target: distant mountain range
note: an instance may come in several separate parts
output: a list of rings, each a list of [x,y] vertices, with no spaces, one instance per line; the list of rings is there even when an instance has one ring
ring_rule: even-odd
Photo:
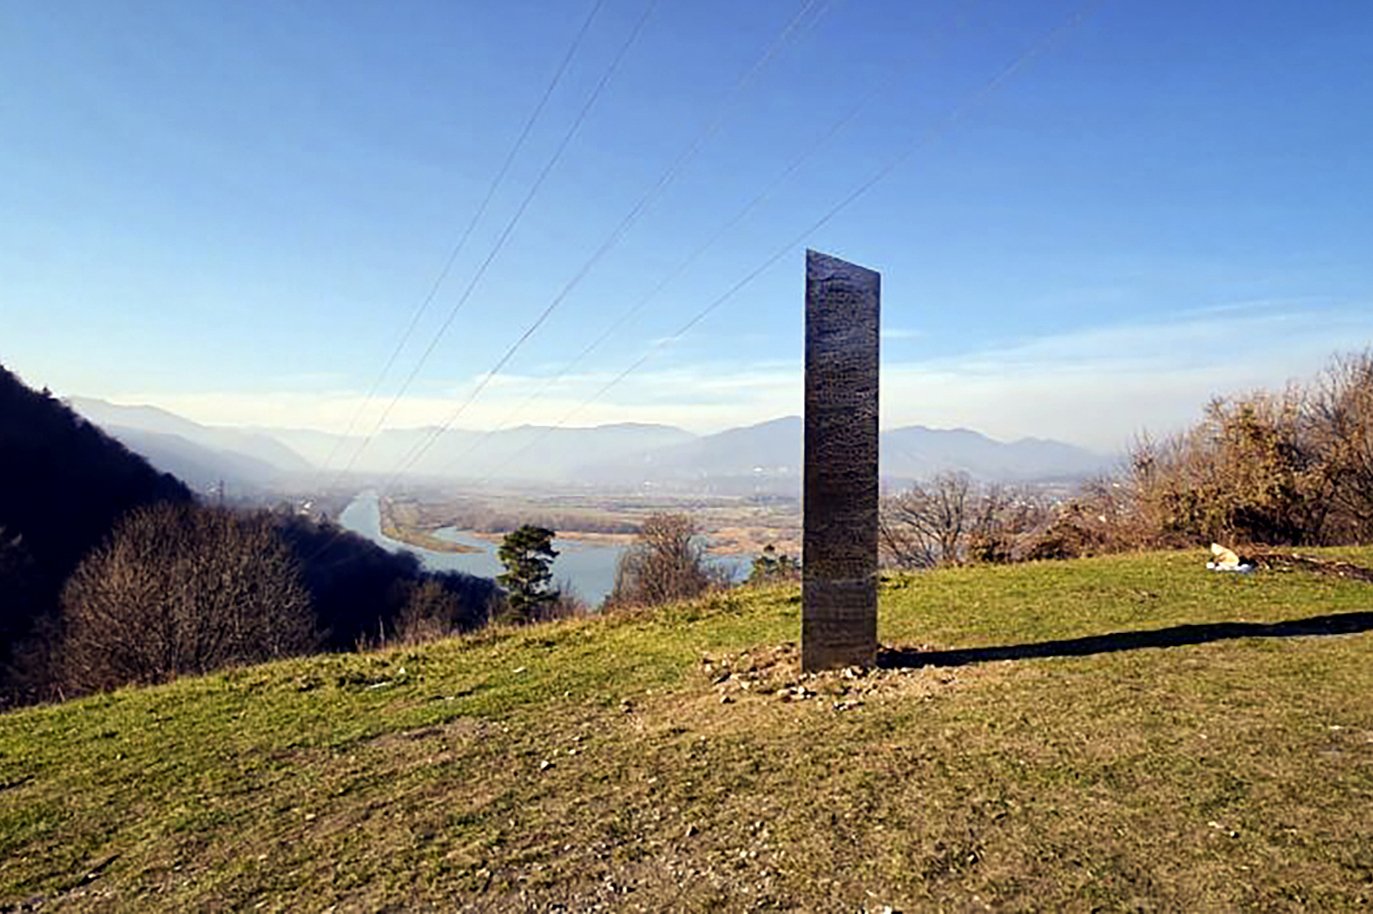
[[[794,492],[801,482],[803,453],[803,420],[794,415],[697,438],[663,448],[651,449],[613,461],[582,466],[583,477],[599,484],[634,483],[723,493],[755,490]],[[1082,479],[1109,467],[1110,459],[1063,442],[1030,438],[1004,444],[967,429],[943,430],[912,426],[884,431],[880,434],[881,474],[887,481],[897,483],[928,478],[943,471],[962,471],[982,480],[1009,482],[1043,482]]]
[[[702,436],[671,426],[627,423],[586,428],[519,427],[490,433],[448,429],[435,437],[431,429],[387,430],[375,436],[360,453],[361,439],[312,430],[205,426],[150,406],[121,406],[94,399],[71,398],[70,406],[165,472],[171,472],[202,491],[218,483],[249,490],[308,489],[333,481],[345,468],[360,481],[392,473],[408,462],[407,476],[432,481],[482,481],[637,490],[648,488],[714,494],[796,494],[800,486],[803,430],[801,417],[791,416]],[[989,481],[1043,482],[1079,479],[1107,470],[1112,459],[1063,442],[1033,438],[1004,443],[967,429],[946,430],[912,426],[884,431],[881,436],[882,476],[894,483],[926,478],[943,471],[962,471]]]
[[[116,405],[99,399],[72,397],[66,401],[69,407],[130,449],[144,456],[158,469],[175,475],[194,489],[207,491],[221,481],[238,489],[272,489],[292,477],[313,474],[315,467],[292,448],[273,437],[244,429],[202,425],[156,407]]]

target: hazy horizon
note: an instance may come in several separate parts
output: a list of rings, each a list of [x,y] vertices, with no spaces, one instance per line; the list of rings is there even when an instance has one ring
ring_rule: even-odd
[[[554,427],[551,423],[526,422],[501,428],[454,426],[443,428],[445,433],[482,435],[500,431],[513,432],[525,428],[542,429],[557,428],[564,431],[586,431],[617,427],[658,427],[682,431],[699,438],[791,419],[802,421],[802,414],[798,412],[766,417],[742,424],[697,430],[663,422],[642,422],[633,420],[613,421],[594,424],[568,424]],[[174,417],[190,421],[209,429],[253,430],[289,432],[296,431],[343,437],[342,431],[303,425],[279,425],[260,423],[206,422],[146,400],[120,400],[54,392],[54,396],[77,407],[92,403],[99,403],[128,409],[155,409]],[[993,440],[1007,442],[1030,439],[1058,440],[1036,435],[1027,435],[1012,439],[1001,439],[969,426],[937,426],[920,423],[889,425],[883,423],[881,431],[922,428],[938,432],[971,432]],[[438,422],[425,425],[388,425],[377,433],[432,432],[442,427]],[[364,437],[364,431],[355,429],[348,437],[356,441]]]
[[[1233,320],[1206,320],[1178,328],[1121,327],[1031,344],[966,360],[883,366],[881,427],[967,428],[1001,441],[1044,437],[1103,452],[1119,452],[1142,433],[1158,436],[1182,430],[1199,419],[1209,399],[1312,380],[1335,355],[1357,349],[1346,341],[1373,338],[1373,310],[1369,314],[1312,324],[1272,314],[1273,336],[1230,337]],[[636,377],[636,391],[649,391],[647,402],[593,404],[565,427],[587,428],[626,423],[667,425],[704,435],[802,413],[800,366],[773,364],[737,374],[703,372],[693,380],[672,372]],[[384,398],[367,401],[363,393],[121,392],[56,391],[60,396],[98,399],[124,406],[152,406],[205,425],[308,430],[362,436],[373,430],[375,419],[388,404]],[[536,409],[521,409],[543,384],[542,378],[503,378],[470,410],[471,420],[450,427],[479,432],[529,425],[555,425],[583,402],[575,395],[543,398]],[[383,431],[442,427],[454,406],[479,382],[475,380],[446,396],[410,397],[396,403]],[[652,391],[676,389],[703,402],[654,402]],[[563,379],[583,392],[603,385],[604,375]],[[1209,362],[1202,351],[1210,345],[1228,349]],[[1173,339],[1147,349],[1150,334]],[[1133,356],[1108,355],[1134,344]],[[19,371],[34,387],[45,384]],[[1247,316],[1246,327],[1265,320]]]

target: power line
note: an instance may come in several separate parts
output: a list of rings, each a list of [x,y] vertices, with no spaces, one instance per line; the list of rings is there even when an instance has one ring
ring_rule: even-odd
[[[804,0],[802,7],[768,46],[761,57],[745,72],[730,90],[716,117],[706,125],[660,177],[645,192],[600,245],[536,318],[507,349],[490,370],[484,374],[472,392],[448,418],[445,422],[414,447],[402,460],[392,479],[402,474],[428,451],[480,395],[489,383],[566,299],[598,262],[615,246],[653,202],[722,125],[734,101],[790,40],[811,11],[818,6],[821,14],[830,0]]]
[[[605,0],[596,0],[573,38],[559,64],[487,189],[483,198],[415,311],[396,345],[369,389],[363,403],[353,414],[346,428],[321,466],[321,470],[327,470],[364,411],[371,403],[382,383],[411,337],[419,322],[448,276],[454,263],[480,221],[559,83],[603,4]]]
[[[1090,0],[1041,37],[964,101],[836,203],[818,219],[783,245],[775,252],[689,319],[671,336],[659,339],[638,359],[605,384],[593,395],[569,411],[554,425],[546,427],[523,446],[505,458],[509,461],[533,448],[555,429],[560,428],[646,363],[664,347],[679,340],[702,321],[841,212],[865,194],[919,150],[945,134],[971,110],[979,105],[1029,63],[1043,53],[1057,40],[1087,19],[1105,0]]]
[[[522,403],[504,417],[495,428],[485,431],[460,454],[453,458],[454,463],[463,460],[493,435],[506,427],[532,404],[540,399],[547,390],[568,374],[649,304],[668,286],[688,270],[691,266],[723,237],[762,204],[816,153],[858,116],[872,100],[881,94],[898,74],[892,72],[835,121],[815,140],[805,145],[800,153],[761,191],[674,267],[669,273],[603,330],[601,334],[556,373],[548,378]]]
[[[643,29],[660,0],[650,0],[571,124],[486,257],[422,355],[420,359],[378,420],[338,476],[346,474],[351,469],[366,447],[376,435],[387,417],[414,379],[450,324],[507,240],[549,173],[556,164]],[[307,564],[322,555],[344,534],[342,527],[307,559]],[[593,14],[600,5],[599,0]]]
[[[547,161],[485,258],[408,375],[342,472],[347,473],[379,431],[397,404],[407,391],[451,324],[507,241],[546,179],[561,157],[642,30],[660,0],[650,0],[629,34],[563,136],[551,157]]]
[[[826,213],[684,323],[673,336],[660,340],[637,360],[604,385],[592,396],[565,414],[555,425],[543,428],[539,434],[505,459],[510,459],[529,450],[541,442],[548,434],[564,425],[643,365],[665,346],[678,340],[798,245],[809,235],[825,225],[923,147],[941,136],[1031,61],[1043,53],[1058,39],[1086,19],[1105,0],[1089,0],[1072,15],[1048,32],[982,86],[972,95],[829,209]],[[394,475],[386,485],[394,481]]]

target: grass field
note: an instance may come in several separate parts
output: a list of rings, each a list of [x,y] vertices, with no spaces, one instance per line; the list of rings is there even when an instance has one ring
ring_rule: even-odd
[[[1305,573],[1207,574],[1200,552],[942,571],[887,582],[880,601],[883,643],[927,652],[943,666],[916,666],[912,649],[888,656],[908,667],[798,679],[794,666],[800,602],[795,588],[741,591],[647,615],[499,631],[410,650],[298,660],[0,716],[0,906],[41,905],[41,910],[883,910],[1370,910],[1373,893],[1373,588]],[[1116,633],[1166,631],[1152,641]],[[1369,565],[1369,550],[1340,554]],[[1322,623],[1271,625],[1325,615]]]

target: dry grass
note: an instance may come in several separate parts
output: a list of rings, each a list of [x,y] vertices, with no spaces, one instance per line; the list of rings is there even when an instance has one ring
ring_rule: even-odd
[[[1373,892],[1373,625],[1323,637],[1226,638],[1188,646],[800,678],[793,663],[798,597],[784,588],[737,593],[656,613],[496,632],[417,650],[295,661],[0,716],[0,901],[79,910],[776,910],[1235,910],[1367,910]],[[892,581],[882,592],[883,641],[908,646],[975,648],[1191,624],[1265,622],[1369,610],[1369,585],[1297,573],[1228,577],[1200,571],[1202,556],[1155,555],[1000,568],[956,569]]]

